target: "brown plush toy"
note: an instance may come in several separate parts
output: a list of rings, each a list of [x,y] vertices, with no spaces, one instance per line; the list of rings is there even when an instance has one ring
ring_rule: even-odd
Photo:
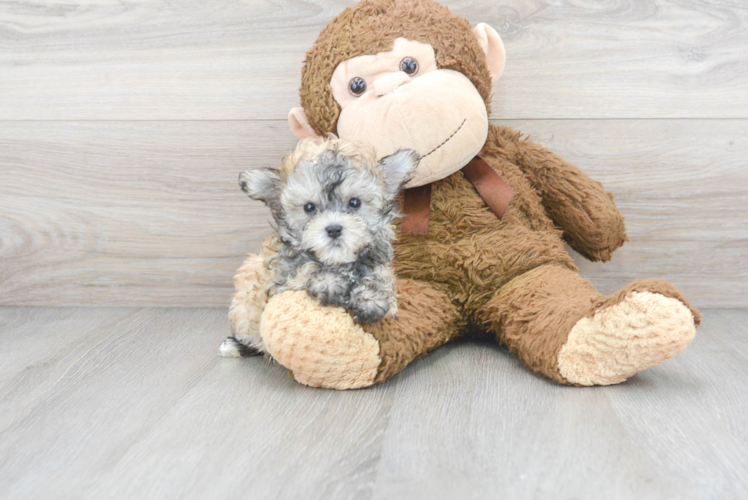
[[[322,307],[304,292],[287,292],[268,300],[264,293],[263,262],[273,251],[267,244],[260,255],[250,255],[235,277],[236,293],[229,314],[235,336],[241,341],[260,333],[268,352],[303,384],[338,389],[365,387],[391,378],[414,360],[458,336],[477,331],[491,333],[537,373],[563,384],[602,385],[618,383],[681,352],[692,340],[701,316],[671,284],[656,280],[636,281],[611,296],[602,296],[578,272],[565,248],[566,242],[587,259],[604,262],[627,240],[623,220],[609,193],[574,166],[510,128],[488,125],[491,83],[501,75],[505,60],[504,47],[496,31],[482,23],[473,29],[466,20],[431,0],[364,0],[332,20],[309,51],[302,72],[301,105],[289,113],[290,128],[300,138],[329,134],[370,143],[381,158],[400,148],[415,149],[422,159],[404,194],[404,216],[395,246],[399,320],[388,318],[372,325],[358,325],[343,308]]]

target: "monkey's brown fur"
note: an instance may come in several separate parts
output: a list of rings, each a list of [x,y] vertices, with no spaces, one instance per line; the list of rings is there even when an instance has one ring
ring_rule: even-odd
[[[501,221],[493,214],[460,171],[432,185],[431,219],[428,236],[400,234],[396,243],[395,271],[398,277],[438,284],[453,306],[427,307],[432,313],[419,315],[412,324],[406,320],[407,303],[400,310],[404,324],[385,323],[367,330],[387,345],[383,350],[382,380],[407,365],[402,352],[420,336],[408,334],[413,325],[423,328],[445,316],[453,318],[450,328],[425,336],[437,345],[473,328],[487,328],[536,371],[559,382],[568,383],[558,372],[557,356],[575,322],[604,306],[619,302],[632,290],[649,290],[682,300],[692,311],[698,323],[700,316],[673,286],[661,281],[649,280],[634,283],[609,299],[601,296],[589,282],[580,276],[565,248],[564,238],[580,253],[592,260],[608,261],[612,253],[626,241],[623,219],[613,202],[613,197],[577,168],[507,127],[492,127],[482,157],[512,186],[515,196]],[[382,332],[392,329],[401,340],[397,342]],[[410,297],[411,283],[399,296]],[[429,302],[444,302],[439,296],[431,296]],[[443,311],[434,319],[435,308]],[[390,360],[389,352],[401,362]]]
[[[428,235],[399,234],[395,247],[395,268],[398,279],[399,321],[389,319],[363,328],[378,341],[381,363],[373,383],[380,382],[401,371],[408,363],[460,334],[476,329],[491,332],[536,372],[562,383],[584,383],[566,379],[559,370],[559,355],[579,321],[630,299],[635,292],[649,292],[678,300],[690,310],[697,325],[701,316],[671,284],[656,280],[638,281],[609,297],[602,297],[589,282],[580,276],[565,247],[565,241],[589,260],[606,261],[627,239],[622,215],[602,185],[553,153],[509,128],[491,126],[481,157],[513,188],[515,195],[502,220],[496,217],[461,171],[432,184],[431,218]],[[336,65],[348,58],[390,50],[395,38],[401,37],[433,44],[439,68],[455,69],[469,78],[489,106],[491,82],[484,56],[467,21],[430,0],[364,0],[329,23],[307,55],[302,75],[301,100],[312,128],[319,134],[335,132],[340,109],[332,95],[329,82]],[[673,346],[673,356],[685,345]]]

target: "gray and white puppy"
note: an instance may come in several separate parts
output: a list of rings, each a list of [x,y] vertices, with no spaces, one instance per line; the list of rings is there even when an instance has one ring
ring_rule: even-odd
[[[388,314],[397,317],[395,278],[391,267],[393,230],[392,222],[397,215],[396,197],[417,166],[419,155],[413,150],[401,150],[378,161],[372,148],[359,143],[332,138],[303,140],[280,167],[255,169],[243,172],[239,180],[242,189],[252,198],[264,202],[270,209],[277,234],[278,254],[267,261],[265,283],[268,298],[288,290],[305,290],[323,305],[341,306],[350,311],[358,323],[370,323],[379,321]]]

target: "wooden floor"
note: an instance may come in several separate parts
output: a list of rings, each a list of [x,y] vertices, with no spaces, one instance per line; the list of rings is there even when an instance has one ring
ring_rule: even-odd
[[[710,309],[694,343],[680,357],[638,375],[625,384],[604,388],[574,388],[555,385],[530,373],[511,354],[491,344],[467,342],[450,345],[417,362],[386,384],[365,390],[338,392],[301,387],[280,367],[256,358],[239,360],[219,358],[215,351],[226,330],[225,309],[1,308],[0,323],[0,498],[293,498],[314,499],[471,498],[748,499],[748,311]]]

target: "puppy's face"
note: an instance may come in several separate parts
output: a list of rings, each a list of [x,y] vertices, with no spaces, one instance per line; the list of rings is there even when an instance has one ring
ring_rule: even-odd
[[[393,202],[399,190],[414,170],[417,163],[417,155],[412,151],[400,151],[376,164],[364,155],[346,155],[351,145],[341,148],[338,140],[334,141],[313,157],[302,155],[286,169],[263,169],[248,171],[240,175],[240,184],[250,197],[264,201],[271,209],[280,236],[293,247],[310,253],[323,263],[331,265],[353,262],[364,248],[372,244],[375,239],[388,236],[389,225],[392,220]]]

